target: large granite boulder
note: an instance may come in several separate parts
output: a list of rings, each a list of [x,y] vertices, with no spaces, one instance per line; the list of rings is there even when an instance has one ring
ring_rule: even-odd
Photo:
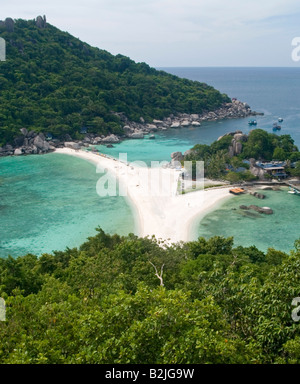
[[[242,142],[246,142],[248,140],[248,136],[246,134],[240,133],[236,133],[234,136],[234,140]]]
[[[36,26],[41,29],[47,28],[46,27],[47,23],[46,20],[46,16],[38,16],[36,19]]]
[[[81,148],[79,144],[74,142],[65,142],[64,144],[66,148],[74,149],[75,150],[79,150]]]
[[[5,26],[7,32],[13,32],[14,30],[14,20],[11,18],[6,18],[4,22]]]
[[[106,137],[103,140],[102,138],[102,142],[107,143],[118,143],[120,141],[118,137],[116,135],[112,134],[113,135],[110,135]]]
[[[43,152],[45,152],[49,151],[50,147],[48,142],[44,140],[43,139],[41,134],[37,135],[39,136],[36,136],[33,143],[36,148],[37,146],[37,149]]]
[[[180,152],[175,152],[171,154],[171,155],[172,162],[180,162],[184,160],[184,157],[182,153]]]
[[[16,150],[15,148],[14,154],[15,156],[19,156],[23,154],[23,152],[21,148],[17,148]]]
[[[130,137],[130,138],[135,139],[144,139],[144,135],[143,132],[135,132],[131,134]]]

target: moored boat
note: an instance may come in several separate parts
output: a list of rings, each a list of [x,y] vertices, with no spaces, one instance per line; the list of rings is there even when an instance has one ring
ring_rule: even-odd
[[[248,124],[252,126],[255,125],[257,125],[257,121],[255,120],[249,120]]]
[[[276,123],[274,123],[273,126],[273,131],[277,131],[281,130],[281,126]]]

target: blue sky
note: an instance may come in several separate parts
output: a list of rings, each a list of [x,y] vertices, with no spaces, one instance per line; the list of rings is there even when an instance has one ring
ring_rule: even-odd
[[[104,49],[114,54],[122,53],[136,61],[143,61],[155,67],[181,66],[300,66],[300,62],[293,62],[291,56],[293,48],[291,43],[294,38],[300,36],[300,4],[299,0],[176,0],[54,0],[50,1],[32,0],[23,1],[17,0],[10,0],[1,5],[1,20],[6,17],[32,19],[39,15],[46,15],[48,22],[94,46]]]

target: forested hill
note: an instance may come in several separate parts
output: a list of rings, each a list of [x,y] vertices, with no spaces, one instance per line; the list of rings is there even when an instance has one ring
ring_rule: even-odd
[[[90,132],[102,134],[113,133],[122,133],[122,127],[116,112],[123,112],[131,121],[139,121],[141,116],[148,122],[168,116],[173,113],[197,113],[213,110],[231,99],[205,84],[184,79],[150,68],[146,63],[136,63],[129,58],[121,55],[114,56],[106,51],[94,48],[67,33],[63,32],[46,22],[45,18],[39,17],[35,20],[16,20],[8,19],[0,23],[0,35],[6,42],[6,61],[0,62],[0,145],[12,141],[22,127],[32,130],[48,132],[60,138],[67,133],[76,138],[82,127],[88,127]]]

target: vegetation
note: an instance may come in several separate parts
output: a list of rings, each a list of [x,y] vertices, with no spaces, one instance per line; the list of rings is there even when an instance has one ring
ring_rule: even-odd
[[[290,135],[278,135],[259,129],[251,131],[246,142],[242,142],[242,151],[238,156],[230,157],[229,148],[231,146],[233,137],[231,136],[225,136],[218,141],[216,141],[209,146],[208,145],[198,144],[194,146],[189,154],[184,159],[188,161],[193,161],[195,165],[197,161],[204,161],[205,171],[206,176],[213,179],[225,179],[233,183],[243,181],[251,181],[257,179],[249,171],[249,165],[243,161],[252,158],[263,161],[269,161],[273,160],[282,161],[286,161],[290,166],[293,162],[297,163],[295,168],[287,168],[288,172],[293,176],[300,176],[300,153],[298,149]]]
[[[35,21],[15,20],[14,32],[8,32],[0,28],[0,36],[6,40],[7,48],[7,61],[0,64],[0,122],[0,146],[11,141],[20,134],[19,129],[24,127],[30,130],[48,132],[59,138],[69,133],[74,139],[80,138],[80,131],[84,126],[90,133],[105,134],[109,133],[122,134],[120,119],[116,114],[122,112],[131,120],[138,121],[142,117],[149,122],[154,118],[159,119],[174,113],[200,113],[207,110],[214,110],[230,100],[226,95],[222,95],[212,87],[205,84],[184,79],[150,68],[146,63],[137,63],[122,55],[114,56],[107,52],[90,46],[48,24],[45,29],[38,28]]]
[[[157,243],[154,239],[141,239],[131,235],[127,237],[109,236],[99,229],[97,235],[78,248],[44,255],[39,258],[29,255],[15,259],[10,257],[0,260],[0,292],[7,305],[7,322],[0,322],[0,362],[17,364],[106,363],[227,363],[231,364],[246,363],[300,363],[300,325],[292,320],[292,299],[299,297],[300,277],[300,241],[296,242],[296,249],[289,255],[270,248],[266,254],[253,247],[233,247],[233,239],[220,237],[169,246]]]

